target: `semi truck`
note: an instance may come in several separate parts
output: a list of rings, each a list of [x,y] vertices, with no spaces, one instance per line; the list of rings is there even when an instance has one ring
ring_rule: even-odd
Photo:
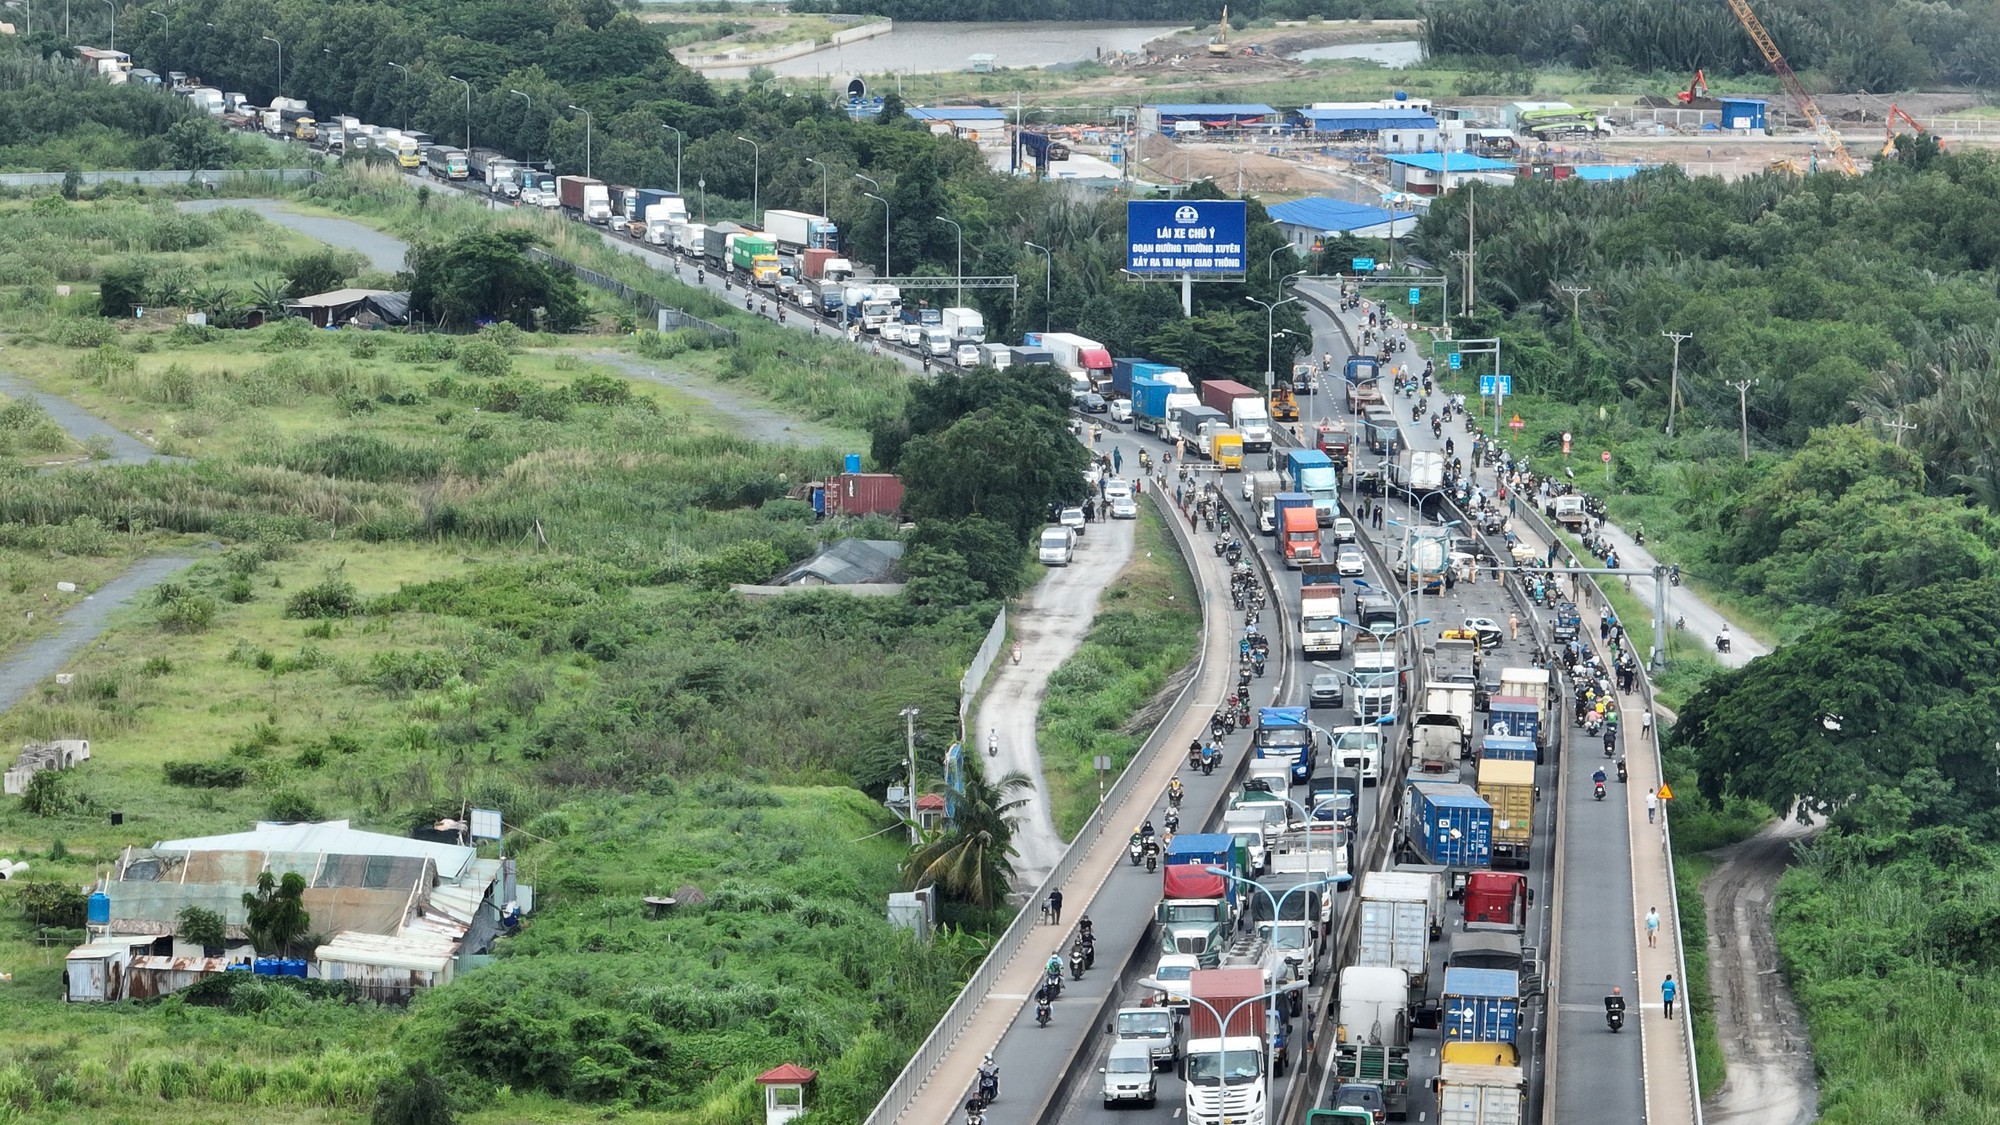
[[[1444,488],[1445,457],[1441,450],[1426,450],[1408,449],[1391,465],[1391,479],[1399,490],[1420,497]]]
[[[1303,493],[1281,492],[1274,497],[1274,509],[1278,520],[1284,561],[1288,568],[1300,568],[1307,564],[1320,562],[1323,557],[1320,538],[1320,525],[1315,512],[1311,497]]]
[[[1398,824],[1401,859],[1448,868],[1453,893],[1462,891],[1472,873],[1485,870],[1491,866],[1493,809],[1470,787],[1460,783],[1412,781],[1405,786],[1403,809]]]
[[[1410,726],[1408,744],[1412,768],[1421,773],[1444,774],[1455,770],[1464,746],[1463,729],[1458,718],[1448,711],[1426,709],[1415,714]],[[1427,707],[1450,704],[1452,688],[1427,687],[1424,694]]]
[[[1532,761],[1482,759],[1478,766],[1476,790],[1493,809],[1493,864],[1525,868],[1529,865],[1533,834],[1533,817],[1536,801],[1535,766]]]
[[[1293,490],[1310,495],[1320,527],[1330,526],[1339,513],[1339,484],[1338,475],[1326,454],[1316,449],[1293,449],[1288,452],[1286,462]]]
[[[1382,776],[1383,748],[1386,736],[1384,725],[1372,724],[1338,727],[1329,732],[1331,739],[1331,757],[1336,768],[1356,778],[1364,786],[1377,784]]]
[[[1444,973],[1440,1026],[1445,1043],[1463,1042],[1515,1046],[1518,1035],[1520,1012],[1519,977],[1517,973],[1496,969],[1448,968]]]
[[[1429,871],[1395,870],[1367,872],[1359,890],[1360,916],[1356,953],[1352,963],[1358,966],[1396,969],[1406,976],[1409,992],[1404,999],[1414,1007],[1423,1007],[1429,986],[1432,963],[1432,944],[1442,932],[1443,888],[1441,876]]]
[[[1352,437],[1345,422],[1322,422],[1315,429],[1314,446],[1326,454],[1339,472],[1347,472],[1350,463],[1352,444]]]
[[[1522,872],[1476,871],[1467,876],[1463,889],[1463,928],[1468,931],[1525,934],[1527,925],[1527,910],[1532,904],[1533,894]]]
[[[1307,725],[1306,707],[1266,707],[1260,709],[1253,739],[1255,758],[1283,763],[1288,766],[1291,784],[1303,784],[1310,778],[1317,759],[1315,735]]]
[[[608,185],[594,178],[579,176],[557,176],[556,183],[559,203],[562,208],[587,222],[599,224],[608,223],[611,212]]]
[[[1217,964],[1231,920],[1227,880],[1209,871],[1206,863],[1193,863],[1185,865],[1169,864],[1163,867],[1162,898],[1156,907],[1155,919],[1160,925],[1159,949],[1162,954],[1178,954],[1195,957],[1203,965],[1211,967]]]
[[[746,228],[730,221],[723,221],[708,225],[704,233],[703,255],[712,266],[721,269],[728,260],[728,253],[731,240],[736,236],[746,232]]]
[[[1380,1086],[1388,1115],[1399,1120],[1408,1113],[1408,1064],[1413,1020],[1408,1006],[1412,989],[1406,972],[1394,967],[1353,964],[1341,969],[1336,1017],[1334,1070],[1340,1083],[1368,1083]]]
[[[1112,377],[1112,359],[1107,349],[1099,342],[1070,333],[1040,333],[1039,339],[1030,341],[1033,345],[1048,349],[1053,355],[1055,364],[1074,373],[1081,373],[1089,379],[1093,388],[1109,388]]]
[[[1268,1110],[1263,1100],[1268,1057],[1266,1003],[1258,999],[1265,990],[1261,972],[1255,969],[1202,969],[1191,974],[1190,994],[1196,1001],[1189,1008],[1189,1033],[1183,1060],[1186,1120],[1191,1125],[1263,1125]]]
[[[1169,395],[1167,437],[1172,441],[1180,443],[1184,449],[1191,451],[1199,449],[1199,437],[1201,428],[1204,424],[1213,423],[1222,428],[1227,427],[1227,417],[1220,412],[1195,402],[1178,405],[1172,400],[1183,396]]]
[[[1446,1061],[1440,1068],[1435,1083],[1437,1102],[1437,1125],[1521,1125],[1525,1120],[1526,1091],[1523,1069],[1516,1065],[1499,1066]]]
[[[1394,649],[1382,644],[1363,645],[1359,642],[1373,638],[1357,637],[1353,668],[1352,711],[1362,723],[1373,723],[1381,719],[1398,714],[1400,709],[1402,678]],[[1364,599],[1357,599],[1357,608]]]
[[[852,262],[833,249],[809,248],[800,254],[800,276],[812,280],[846,281],[853,276],[854,270]]]
[[[1342,589],[1336,566],[1324,562],[1301,565],[1300,616],[1300,633],[1302,652],[1309,658],[1339,659],[1344,654],[1346,636],[1343,621]]]
[[[1123,397],[1130,397],[1133,378],[1145,377],[1173,383],[1185,389],[1191,386],[1184,373],[1171,365],[1138,358],[1113,358],[1111,389],[1113,394]],[[1179,376],[1178,380],[1168,376]]]
[[[839,238],[837,226],[826,216],[792,210],[768,210],[763,213],[765,230],[780,250],[792,253],[801,253],[808,249],[839,250]]]
[[[1538,763],[1549,737],[1540,703],[1529,697],[1496,695],[1489,698],[1485,734],[1530,739],[1535,744]]]
[[[1247,495],[1250,505],[1250,519],[1255,522],[1260,533],[1274,536],[1277,532],[1275,498],[1283,489],[1282,479],[1278,473],[1270,471],[1250,473],[1246,481]]]
[[[1235,428],[1243,433],[1245,452],[1267,452],[1271,448],[1270,417],[1260,392],[1238,381],[1212,379],[1201,383],[1200,392],[1203,403],[1226,414]]]
[[[947,307],[941,310],[941,326],[949,331],[951,340],[955,343],[970,343],[977,344],[985,342],[987,329],[982,315],[978,310],[966,307]]]
[[[771,287],[775,285],[779,272],[779,263],[774,242],[766,235],[745,230],[738,233],[728,244],[730,266],[735,272],[748,276],[752,283],[760,287]]]

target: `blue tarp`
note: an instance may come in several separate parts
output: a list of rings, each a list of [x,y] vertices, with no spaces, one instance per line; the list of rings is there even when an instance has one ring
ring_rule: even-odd
[[[1409,211],[1394,213],[1386,209],[1351,203],[1326,197],[1309,197],[1304,199],[1267,206],[1267,213],[1277,222],[1314,230],[1346,232],[1386,224],[1396,218],[1411,219],[1415,216]]]
[[[1386,159],[1390,162],[1434,172],[1515,171],[1515,165],[1509,162],[1459,152],[1455,153],[1429,153],[1388,155]]]

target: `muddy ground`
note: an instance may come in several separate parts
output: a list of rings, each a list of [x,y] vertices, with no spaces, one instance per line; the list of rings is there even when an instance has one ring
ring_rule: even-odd
[[[1709,922],[1709,974],[1716,1026],[1727,1062],[1727,1081],[1703,1108],[1709,1125],[1805,1125],[1816,1118],[1817,1102],[1812,1059],[1805,1023],[1778,965],[1771,908],[1777,884],[1791,858],[1793,846],[1815,830],[1786,817],[1745,841],[1713,853],[1721,862],[1702,886]]]

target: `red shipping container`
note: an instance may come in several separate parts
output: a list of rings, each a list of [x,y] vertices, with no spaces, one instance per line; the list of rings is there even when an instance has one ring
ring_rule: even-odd
[[[1219,411],[1226,416],[1232,416],[1230,403],[1239,398],[1261,399],[1261,393],[1240,382],[1229,380],[1205,380],[1199,385],[1202,404]]]
[[[1525,875],[1515,872],[1476,871],[1469,874],[1463,897],[1465,922],[1487,930],[1498,929],[1525,930],[1528,889]]]
[[[1190,976],[1190,991],[1195,1000],[1207,1003],[1191,1003],[1189,1013],[1189,1039],[1247,1036],[1262,1038],[1268,1001],[1249,1002],[1266,992],[1262,970],[1255,968],[1195,970]],[[1227,1035],[1218,1035],[1219,1019],[1227,1019]]]
[[[894,515],[901,511],[905,487],[897,475],[884,473],[841,473],[827,479],[825,496],[825,514],[830,515],[864,515],[877,514]]]

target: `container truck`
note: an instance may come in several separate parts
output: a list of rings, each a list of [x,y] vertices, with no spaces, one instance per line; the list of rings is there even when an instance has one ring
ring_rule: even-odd
[[[1277,472],[1263,471],[1250,474],[1247,481],[1252,517],[1261,533],[1275,536],[1277,529],[1275,503],[1275,498],[1283,489],[1282,479]]]
[[[1437,1125],[1521,1125],[1525,1120],[1526,1091],[1523,1069],[1514,1065],[1502,1066],[1447,1062],[1440,1067],[1435,1083],[1437,1102]]]
[[[1080,372],[1090,379],[1093,389],[1100,387],[1108,388],[1112,378],[1112,358],[1102,344],[1084,337],[1068,333],[1042,333],[1037,345],[1050,351],[1055,357],[1055,364],[1073,372]]]
[[[879,333],[896,316],[901,303],[901,295],[898,287],[878,285],[870,287],[871,294],[862,304],[862,323],[864,331]]]
[[[1254,389],[1238,381],[1219,379],[1208,379],[1201,382],[1199,391],[1203,404],[1229,415],[1233,403],[1240,398],[1257,399],[1260,394]]]
[[[1178,369],[1169,364],[1158,363],[1140,358],[1114,358],[1112,362],[1112,379],[1111,384],[1113,393],[1122,397],[1130,397],[1133,378],[1139,377],[1154,378],[1172,382],[1163,378],[1169,373],[1183,375]]]
[[[556,181],[558,199],[562,208],[587,222],[602,224],[608,223],[611,212],[608,185],[594,178],[578,176],[557,176]]]
[[[1537,759],[1533,739],[1491,735],[1481,738],[1480,760],[1490,759],[1533,762]]]
[[[1445,457],[1441,450],[1424,450],[1411,449],[1403,451],[1391,466],[1391,479],[1399,490],[1419,496],[1442,489],[1444,485]]]
[[[1464,888],[1468,875],[1491,866],[1493,809],[1470,787],[1459,783],[1412,781],[1406,785],[1403,812],[1399,824],[1403,857],[1419,862],[1440,865],[1450,868],[1453,892]]]
[[[425,170],[432,176],[441,179],[462,181],[468,178],[469,170],[466,155],[462,150],[439,147],[434,147],[424,155]]]
[[[775,286],[779,273],[779,263],[774,243],[768,236],[746,231],[738,234],[729,246],[731,268],[738,273],[748,275],[754,285],[767,288]]]
[[[852,263],[834,250],[825,248],[810,248],[802,252],[800,259],[801,277],[816,280],[846,281],[853,276]]]
[[[1540,704],[1531,698],[1501,695],[1495,695],[1488,700],[1488,711],[1485,734],[1530,739],[1536,746],[1538,763],[1549,733],[1544,728],[1544,718]]]
[[[1163,866],[1162,900],[1156,906],[1155,919],[1161,926],[1159,947],[1161,954],[1177,954],[1195,957],[1203,965],[1212,967],[1217,964],[1231,921],[1227,879],[1209,871],[1206,863]]]
[[[1309,658],[1341,659],[1345,650],[1345,627],[1343,623],[1342,588],[1336,567],[1331,564],[1315,563],[1301,565],[1300,616],[1300,632],[1302,651]]]
[[[945,307],[941,313],[941,325],[950,332],[951,339],[956,343],[984,343],[986,338],[986,326],[982,315],[978,310],[966,307]]]
[[[768,210],[763,213],[765,231],[782,251],[801,253],[809,249],[838,250],[839,240],[837,226],[826,216],[792,210]]]
[[[1340,970],[1333,1066],[1339,1082],[1367,1082],[1381,1087],[1389,1116],[1400,1119],[1408,1112],[1408,1062],[1413,1020],[1408,1007],[1412,990],[1407,973],[1395,967],[1354,964]]]
[[[1432,965],[1432,944],[1442,932],[1443,880],[1436,872],[1395,870],[1367,872],[1359,890],[1360,916],[1354,966],[1393,968],[1404,975],[1410,991],[1404,998],[1414,1012],[1425,1007]]]
[[[1310,778],[1317,760],[1316,737],[1307,724],[1306,707],[1263,707],[1258,711],[1258,723],[1253,736],[1256,758],[1283,763],[1288,766],[1291,784],[1303,784]]]
[[[1149,377],[1134,377],[1132,381],[1132,408],[1135,426],[1141,432],[1163,435],[1166,421],[1166,400],[1177,389],[1165,382]]]
[[[726,262],[729,243],[731,237],[744,232],[745,228],[732,222],[724,221],[708,225],[705,231],[702,252],[704,256],[713,267],[720,268]]]
[[[1517,973],[1493,969],[1447,968],[1442,976],[1444,980],[1440,1024],[1445,1043],[1462,1042],[1514,1045],[1517,1037],[1520,1013],[1519,977]]]
[[[1200,449],[1200,431],[1203,424],[1214,423],[1220,428],[1227,428],[1227,417],[1211,408],[1195,404],[1176,406],[1171,399],[1181,396],[1170,396],[1168,407],[1168,439],[1179,443],[1189,452]]]
[[[676,200],[651,203],[644,209],[644,228],[643,239],[648,245],[670,246],[674,243],[676,229],[686,224],[687,216],[684,204]]]
[[[1311,496],[1320,527],[1330,526],[1339,513],[1339,479],[1329,457],[1323,452],[1312,449],[1293,449],[1288,452],[1286,464],[1293,490]]]
[[[1352,694],[1352,710],[1357,719],[1364,723],[1374,723],[1384,718],[1398,714],[1400,709],[1402,675],[1397,665],[1395,651],[1382,644],[1361,645],[1360,641],[1373,641],[1372,637],[1358,636],[1354,659]],[[1357,613],[1361,604],[1365,598],[1357,599]]]
[[[1527,926],[1527,911],[1534,898],[1524,873],[1518,872],[1474,871],[1467,878],[1463,887],[1464,929],[1470,931],[1524,934]]]
[[[1533,762],[1500,760],[1481,760],[1478,767],[1476,790],[1493,809],[1493,865],[1525,868],[1529,865],[1533,833],[1533,816],[1536,798]]]
[[[1312,498],[1305,493],[1278,493],[1272,502],[1279,524],[1284,561],[1289,568],[1300,568],[1310,563],[1317,563],[1323,558],[1320,539],[1320,525],[1313,507]]]
[[[1363,355],[1351,355],[1344,364],[1343,375],[1348,385],[1372,385],[1379,376],[1380,370],[1379,361],[1375,358]]]
[[[1203,1002],[1189,1005],[1189,1032],[1182,1068],[1186,1086],[1186,1119],[1189,1125],[1265,1125],[1267,1108],[1263,1102],[1267,1061],[1266,1004],[1257,999],[1264,991],[1261,971],[1253,969],[1198,969],[1190,978],[1191,997]]]
[[[993,342],[979,345],[981,365],[991,367],[997,370],[1005,369],[1012,364],[1015,354],[1014,349],[1006,345]]]
[[[688,223],[676,228],[674,249],[683,255],[692,258],[701,257],[705,252],[707,225],[699,223]]]
[[[1420,711],[1414,716],[1409,729],[1408,746],[1412,768],[1420,773],[1441,774],[1455,771],[1465,745],[1464,730],[1457,716],[1437,707],[1450,705],[1454,691],[1470,697],[1467,689],[1427,687],[1424,694],[1426,710]]]

